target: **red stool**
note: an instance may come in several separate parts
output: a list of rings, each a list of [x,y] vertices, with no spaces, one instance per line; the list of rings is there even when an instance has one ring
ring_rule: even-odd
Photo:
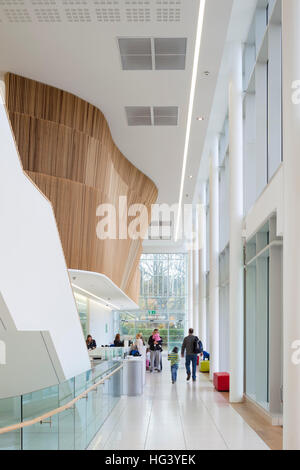
[[[223,392],[231,390],[230,389],[230,374],[228,373],[214,373],[213,382],[215,387],[217,391]]]

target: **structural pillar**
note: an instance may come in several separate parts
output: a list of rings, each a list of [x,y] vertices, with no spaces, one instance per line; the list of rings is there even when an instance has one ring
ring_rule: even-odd
[[[229,148],[230,182],[230,296],[229,300],[230,304],[230,402],[235,403],[243,402],[244,386],[244,311],[243,290],[244,286],[243,259],[243,241],[242,237],[243,223],[243,87],[242,44],[234,44],[232,56],[233,59],[231,77],[229,87]]]
[[[193,326],[195,335],[199,336],[199,330],[198,332],[199,326],[199,247],[198,236],[199,226],[197,205],[194,210],[193,230],[195,235],[193,250],[192,257],[193,255]]]
[[[284,378],[283,383],[283,430],[284,450],[300,450],[300,288],[300,222],[299,218],[300,196],[299,180],[300,170],[300,160],[299,156],[300,142],[300,13],[300,0],[284,0],[282,4],[282,22],[283,86],[283,145],[284,167],[284,238],[283,261],[283,314],[284,318],[283,325]]]
[[[192,327],[193,325],[193,254],[192,250],[189,250],[188,253],[188,315],[186,329],[186,335],[187,333],[188,329]]]
[[[198,236],[199,244],[199,327],[198,329],[199,333],[199,337],[203,344],[204,348],[207,348],[206,329],[207,316],[206,307],[206,274],[207,270],[206,261],[206,252],[207,248],[206,241],[206,188],[204,183],[201,189],[200,199],[200,203],[199,226],[199,232]]]
[[[210,328],[210,377],[213,378],[213,373],[219,372],[219,141],[217,137],[214,140],[211,156],[210,167],[210,178],[209,182],[210,190],[210,266],[209,289],[209,306]]]

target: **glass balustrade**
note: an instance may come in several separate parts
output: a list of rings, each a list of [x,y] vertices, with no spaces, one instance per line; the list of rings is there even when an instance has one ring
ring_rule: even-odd
[[[117,359],[123,356],[122,348],[110,348],[116,350],[109,353],[109,360],[100,362],[97,366],[63,383],[24,395],[0,400],[0,428],[32,420],[67,404],[113,372],[113,375],[105,380],[96,388],[87,393],[84,397],[75,402],[73,406],[41,421],[23,428],[0,435],[0,450],[77,450],[86,449],[120,398],[122,391],[122,369],[115,372],[123,363]]]

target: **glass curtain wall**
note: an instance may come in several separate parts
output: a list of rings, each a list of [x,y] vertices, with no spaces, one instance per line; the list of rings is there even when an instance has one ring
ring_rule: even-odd
[[[244,103],[244,209],[246,215],[252,206],[275,174],[282,161],[282,91],[281,74],[282,66],[281,43],[281,0],[261,0],[258,4],[244,49],[243,65],[244,73],[244,88],[245,92]]]
[[[154,328],[159,328],[164,345],[168,350],[181,346],[186,331],[187,313],[187,287],[188,265],[187,254],[143,254],[140,263],[141,280],[140,289],[139,311],[119,312],[119,331],[122,336],[134,337],[136,333],[141,332],[146,342],[151,334]]]
[[[283,365],[282,364],[282,255],[282,239],[276,235],[276,217],[272,217],[246,244],[246,277],[245,282],[246,290],[245,294],[246,304],[245,318],[246,336],[245,346],[246,386],[246,394],[266,409],[275,414],[280,414],[282,410],[281,395]]]

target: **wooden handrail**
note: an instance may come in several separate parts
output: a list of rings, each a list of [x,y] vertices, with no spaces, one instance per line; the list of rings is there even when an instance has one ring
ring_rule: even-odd
[[[114,371],[107,375],[99,381],[72,400],[66,404],[62,406],[31,420],[16,424],[1,428],[0,429],[0,435],[20,429],[34,425],[43,421],[46,419],[56,415],[72,407],[75,403],[88,395],[88,393],[92,391],[102,384],[117,372],[124,367],[123,363],[122,365],[115,369]]]

